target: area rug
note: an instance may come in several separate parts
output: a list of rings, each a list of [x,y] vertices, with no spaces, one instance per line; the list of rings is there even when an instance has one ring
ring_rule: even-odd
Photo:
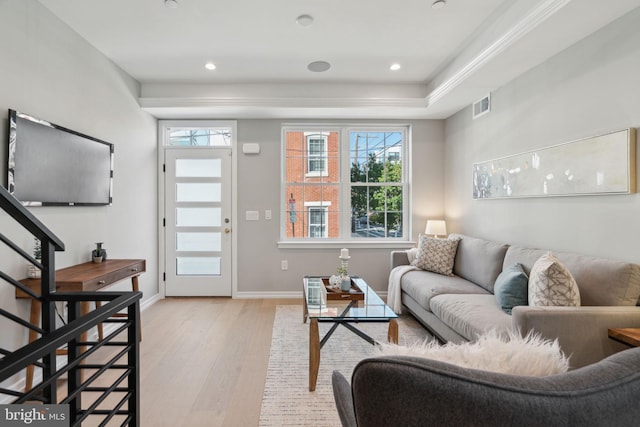
[[[279,426],[341,426],[332,394],[331,375],[334,370],[339,371],[349,379],[356,364],[364,358],[375,355],[375,350],[373,346],[342,326],[339,327],[321,349],[319,373],[315,392],[309,392],[308,353],[309,323],[302,323],[302,306],[282,305],[276,307],[269,361],[265,386],[263,394],[259,425],[264,427]],[[399,328],[399,344],[409,344],[430,337],[426,331],[414,318],[407,314],[402,314],[398,320]],[[388,323],[359,323],[354,325],[378,341],[386,341]],[[319,323],[321,339],[331,327],[332,323]]]

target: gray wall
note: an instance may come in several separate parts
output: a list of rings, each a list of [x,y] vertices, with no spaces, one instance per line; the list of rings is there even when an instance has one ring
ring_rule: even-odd
[[[258,295],[262,292],[300,292],[302,276],[310,274],[332,274],[339,265],[339,248],[323,249],[312,248],[296,249],[280,249],[276,246],[280,236],[281,166],[281,123],[297,123],[291,120],[239,120],[238,125],[238,145],[245,143],[259,143],[261,147],[260,155],[244,155],[238,151],[238,222],[236,229],[238,236],[238,291],[244,293]],[[412,131],[412,210],[413,238],[417,239],[418,233],[423,232],[427,218],[442,218],[444,213],[443,204],[443,185],[444,125],[442,121],[419,120],[389,121],[385,124],[410,124]],[[351,248],[350,272],[363,276],[374,289],[386,292],[390,267],[390,247],[375,249]],[[248,210],[260,210],[260,221],[244,221],[244,213]],[[273,220],[263,220],[264,209],[272,210]],[[368,123],[362,120],[330,121],[330,123]],[[286,271],[281,271],[281,260],[287,260],[290,268]],[[303,123],[314,123],[306,119]]]
[[[137,103],[139,85],[49,12],[36,1],[10,1],[0,0],[0,85],[0,175],[5,186],[8,121],[6,110],[12,108],[110,142],[115,144],[114,201],[112,206],[98,207],[65,207],[31,208],[32,212],[66,243],[66,251],[56,254],[56,267],[60,268],[89,260],[94,242],[103,241],[110,258],[143,258],[147,260],[147,272],[139,280],[145,299],[157,293],[157,249],[156,120],[140,109]],[[13,287],[2,281],[0,285],[0,307],[28,319],[27,303],[23,300],[15,301]],[[0,324],[0,347],[13,348],[26,344],[26,332],[3,320]],[[10,255],[5,245],[0,245],[0,269],[17,278],[26,277],[26,261]],[[3,211],[0,215],[0,230],[30,252],[33,242]],[[130,284],[118,285],[130,290]]]
[[[592,196],[473,201],[471,190],[471,171],[472,163],[527,151],[630,127],[640,127],[640,86],[638,78],[640,67],[640,8],[630,13],[564,51],[498,90],[492,93],[492,112],[473,121],[469,107],[446,120],[446,163],[445,208],[448,221],[453,231],[495,240],[557,250],[566,250],[632,261],[640,262],[638,239],[640,235],[640,194],[608,196]]]

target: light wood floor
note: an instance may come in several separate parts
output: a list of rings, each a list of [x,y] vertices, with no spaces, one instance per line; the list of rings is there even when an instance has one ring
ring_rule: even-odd
[[[292,299],[282,300],[234,300],[227,298],[168,298],[153,305],[142,313],[143,339],[141,346],[141,404],[142,426],[207,426],[257,426],[259,418],[268,360],[276,304],[301,304],[301,300]]]
[[[276,305],[302,304],[302,299],[275,299],[255,300],[220,298],[167,298],[154,304],[142,313],[142,330],[143,340],[140,344],[140,398],[142,427],[209,427],[226,426],[233,427],[258,426],[262,396],[266,375]],[[91,361],[103,363],[115,355],[115,351],[105,347],[104,352],[93,356]],[[116,378],[116,374],[108,373],[98,381],[98,385],[107,385]],[[82,426],[92,427],[100,423],[101,417],[87,419]],[[117,396],[110,396],[104,406],[111,409],[117,401]],[[66,396],[66,381],[59,383],[59,396]],[[95,395],[89,394],[83,401],[84,405]],[[117,417],[112,420],[117,426],[123,421]]]

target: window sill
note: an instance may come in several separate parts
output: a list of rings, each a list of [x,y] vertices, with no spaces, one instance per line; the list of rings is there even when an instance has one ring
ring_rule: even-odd
[[[315,240],[304,239],[306,240],[294,241],[290,240],[277,242],[277,247],[280,249],[326,249],[355,248],[378,249],[404,249],[416,247],[416,241],[396,240],[374,241],[370,242],[366,241],[361,241]]]

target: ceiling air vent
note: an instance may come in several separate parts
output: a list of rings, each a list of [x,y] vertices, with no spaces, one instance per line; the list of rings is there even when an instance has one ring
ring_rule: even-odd
[[[473,103],[472,108],[473,120],[481,116],[490,112],[490,107],[491,101],[490,94]]]

